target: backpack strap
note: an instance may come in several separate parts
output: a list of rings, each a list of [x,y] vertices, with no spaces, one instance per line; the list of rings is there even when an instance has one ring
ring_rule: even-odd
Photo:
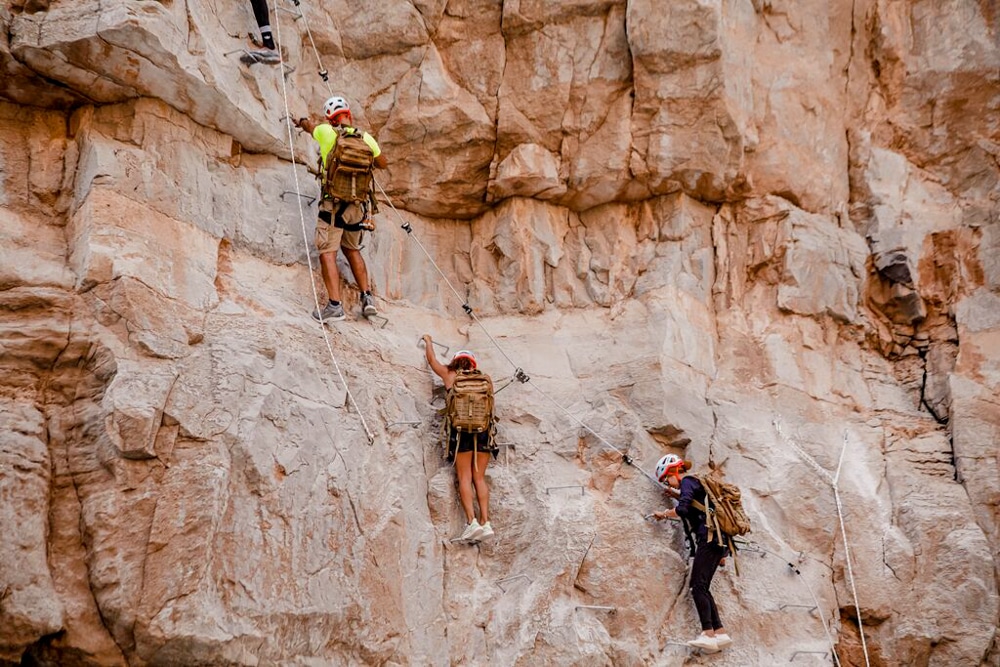
[[[706,517],[706,525],[708,529],[708,538],[710,542],[714,541],[720,546],[726,546],[725,541],[725,537],[719,529],[712,508],[717,503],[708,486],[698,476],[690,475],[699,482],[705,492],[705,504],[701,503],[692,499],[691,504],[695,509],[704,513]]]

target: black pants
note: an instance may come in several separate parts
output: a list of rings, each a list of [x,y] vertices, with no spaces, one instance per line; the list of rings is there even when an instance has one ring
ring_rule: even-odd
[[[261,37],[265,47],[272,49],[275,47],[269,22],[269,13],[267,0],[251,0],[253,11],[261,33]]]
[[[716,605],[710,591],[710,585],[721,560],[726,554],[726,548],[699,535],[697,539],[697,547],[692,568],[690,583],[690,589],[699,617],[702,630],[714,630],[724,627],[720,619]]]
[[[269,27],[269,14],[267,2],[266,0],[251,0],[251,5],[259,27]]]

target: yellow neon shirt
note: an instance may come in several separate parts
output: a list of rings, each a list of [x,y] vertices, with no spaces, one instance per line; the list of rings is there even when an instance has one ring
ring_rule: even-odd
[[[338,136],[335,128],[328,123],[321,123],[313,130],[313,138],[318,142],[320,147],[323,166],[326,167],[327,157],[335,146]],[[380,147],[373,136],[366,132],[362,132],[362,139],[372,151],[373,157],[377,158],[381,153]],[[343,126],[350,131],[355,129],[345,126]]]

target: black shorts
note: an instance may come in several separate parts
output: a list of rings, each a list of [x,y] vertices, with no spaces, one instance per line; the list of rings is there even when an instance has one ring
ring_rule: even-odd
[[[450,436],[448,450],[448,460],[451,461],[454,457],[456,453],[462,453],[475,451],[492,453],[496,458],[498,448],[490,448],[489,432],[477,433],[479,434],[458,432],[453,431]]]

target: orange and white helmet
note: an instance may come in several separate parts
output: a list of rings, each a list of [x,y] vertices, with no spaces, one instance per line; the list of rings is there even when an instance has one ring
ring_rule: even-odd
[[[338,96],[332,96],[324,103],[324,112],[327,119],[336,122],[339,116],[346,114],[348,122],[351,120],[351,114],[350,105],[344,97]]]
[[[465,350],[458,350],[454,355],[451,362],[452,363],[461,358],[465,358],[469,360],[472,365],[472,369],[477,369],[477,362],[475,356],[471,351]]]
[[[658,461],[656,468],[656,475],[658,480],[662,483],[669,476],[677,474],[686,468],[685,461],[675,454],[667,454]]]

